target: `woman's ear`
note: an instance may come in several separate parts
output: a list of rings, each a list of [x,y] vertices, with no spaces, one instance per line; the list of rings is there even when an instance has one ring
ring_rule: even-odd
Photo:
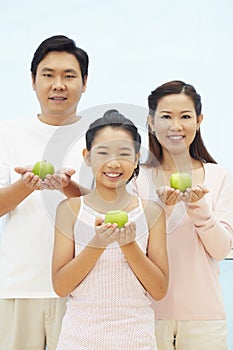
[[[82,150],[84,151],[82,152],[84,160],[85,160],[87,166],[91,166],[90,157],[90,153],[86,148]]]
[[[203,114],[201,114],[197,116],[197,123],[196,130],[198,131],[200,127],[201,122],[202,122],[204,117]]]
[[[153,132],[155,131],[154,124],[154,118],[150,115],[148,115],[147,119],[147,123],[148,123],[150,127]]]

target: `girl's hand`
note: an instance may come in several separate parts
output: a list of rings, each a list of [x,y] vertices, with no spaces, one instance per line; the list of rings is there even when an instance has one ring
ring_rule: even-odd
[[[28,187],[32,190],[41,190],[42,188],[42,180],[36,175],[32,172],[32,167],[20,167],[18,166],[14,168],[15,172],[16,172],[21,175],[21,178],[25,185]]]
[[[105,248],[116,240],[117,235],[119,235],[119,229],[117,225],[118,224],[111,224],[109,223],[105,224],[103,219],[101,218],[96,218],[95,227],[96,234],[89,244],[93,247],[100,248]]]
[[[70,169],[66,168],[68,169],[62,169],[60,173],[56,173],[52,175],[48,174],[43,182],[42,187],[42,189],[53,190],[58,190],[62,191],[62,189],[68,186],[70,182],[71,177],[75,172],[75,170],[74,169]]]
[[[185,202],[193,203],[198,201],[204,197],[209,191],[205,186],[201,185],[198,185],[194,187],[190,189],[190,188],[185,191],[182,196],[182,200]]]
[[[136,224],[133,222],[127,222],[122,229],[118,229],[119,231],[117,234],[116,240],[120,246],[126,245],[135,241],[136,235]]]
[[[167,186],[165,186],[158,188],[156,191],[157,194],[162,203],[166,204],[168,206],[172,206],[181,201],[182,199],[183,194],[181,191],[177,190],[174,189]]]

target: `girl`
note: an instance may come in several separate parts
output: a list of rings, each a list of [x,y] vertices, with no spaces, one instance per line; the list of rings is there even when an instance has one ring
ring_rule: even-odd
[[[62,297],[69,295],[67,307],[58,344],[57,350],[84,350],[157,349],[153,328],[154,318],[147,292],[156,300],[163,298],[166,293],[168,281],[168,267],[166,247],[165,220],[163,211],[160,206],[153,202],[142,201],[127,192],[125,184],[139,172],[139,154],[141,139],[134,124],[116,111],[111,110],[91,124],[86,134],[86,148],[83,152],[85,161],[92,169],[96,183],[95,190],[80,198],[71,198],[62,202],[58,207],[57,212],[52,270],[53,284],[56,293]],[[128,213],[129,221],[120,230],[116,224],[104,223],[105,214],[110,210],[123,209]]]
[[[225,315],[218,277],[219,270],[218,261],[225,258],[232,246],[233,220],[233,185],[232,180],[228,173],[214,161],[208,152],[202,140],[200,128],[203,118],[201,111],[201,98],[192,86],[181,81],[172,81],[162,85],[153,91],[149,97],[149,114],[148,118],[149,132],[149,148],[151,153],[147,162],[140,170],[140,175],[136,181],[134,188],[138,195],[149,198],[164,204],[167,224],[167,242],[170,274],[168,291],[166,296],[163,300],[154,302],[154,308],[156,316],[156,333],[159,350],[209,350],[220,350],[227,349],[226,340],[226,328]],[[169,181],[170,175],[178,171],[192,174],[192,187],[183,192],[170,188]]]

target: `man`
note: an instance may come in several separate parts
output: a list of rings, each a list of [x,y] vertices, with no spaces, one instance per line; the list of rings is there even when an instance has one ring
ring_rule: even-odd
[[[74,41],[62,35],[56,35],[45,40],[40,44],[35,53],[31,64],[32,84],[40,105],[41,111],[36,118],[22,120],[6,121],[0,124],[0,214],[3,218],[0,247],[0,350],[44,350],[47,345],[47,350],[55,350],[60,330],[61,321],[65,311],[65,300],[58,298],[53,290],[51,280],[51,260],[53,245],[54,219],[57,204],[64,198],[64,194],[69,197],[76,191],[76,184],[70,179],[75,171],[81,170],[82,148],[79,144],[69,152],[70,147],[84,134],[89,124],[88,120],[77,116],[76,112],[79,101],[86,88],[88,72],[88,56],[86,52],[76,46]],[[53,175],[48,175],[44,182],[32,172],[33,163],[42,160],[46,160],[52,163],[58,172]]]

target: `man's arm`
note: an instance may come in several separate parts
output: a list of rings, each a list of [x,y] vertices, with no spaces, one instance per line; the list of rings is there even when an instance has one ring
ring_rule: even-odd
[[[18,180],[14,183],[5,187],[1,188],[0,189],[0,216],[2,216],[12,210],[33,192],[41,187],[41,181],[38,176],[34,175],[31,171],[25,171],[22,176],[21,179]]]

